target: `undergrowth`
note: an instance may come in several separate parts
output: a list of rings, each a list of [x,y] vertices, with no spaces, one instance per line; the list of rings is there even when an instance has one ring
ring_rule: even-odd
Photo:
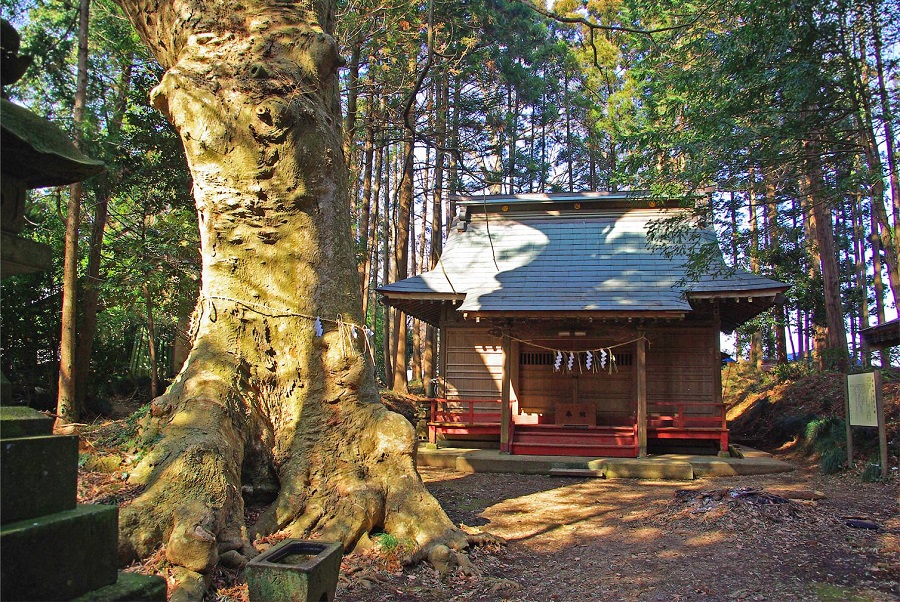
[[[817,458],[823,472],[830,474],[843,470],[847,463],[844,389],[845,376],[837,372],[818,372],[812,364],[805,362],[792,362],[759,371],[748,363],[740,362],[723,368],[723,393],[732,440],[768,450],[783,450]],[[884,400],[890,454],[895,460],[900,454],[900,372],[890,368],[882,371],[884,384]],[[878,455],[877,430],[864,427],[853,427],[854,457],[864,463]],[[875,470],[866,465],[861,477],[873,479],[880,475],[880,466],[876,464]]]

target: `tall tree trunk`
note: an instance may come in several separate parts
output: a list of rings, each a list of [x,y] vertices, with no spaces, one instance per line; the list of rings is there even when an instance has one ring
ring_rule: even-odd
[[[782,246],[781,241],[783,234],[778,219],[778,204],[775,185],[771,176],[767,175],[765,179],[765,195],[768,208],[767,215],[767,227],[770,237],[770,249],[776,257],[780,257]],[[787,340],[786,333],[787,323],[786,311],[783,304],[779,304],[774,308],[776,325],[775,332],[776,360],[779,364],[787,363]]]
[[[431,244],[428,265],[431,270],[436,269],[442,250],[443,224],[442,226],[443,209],[444,166],[445,156],[444,148],[447,139],[446,124],[446,119],[448,107],[449,81],[446,71],[442,71],[436,83],[435,88],[437,98],[435,116],[435,130],[436,150],[434,170],[434,183],[432,195],[431,230]],[[423,377],[426,393],[428,392],[428,383],[436,376],[437,332],[433,325],[427,324],[425,332],[425,348],[423,354]]]
[[[375,164],[373,168],[374,172],[370,178],[371,184],[369,203],[371,207],[368,228],[366,255],[364,259],[363,282],[363,314],[368,324],[369,305],[371,296],[373,273],[377,273],[377,252],[380,239],[379,233],[380,199],[381,183],[383,167],[383,148],[379,146],[373,157]],[[371,133],[374,147],[374,139],[375,133],[373,124]]]
[[[738,212],[739,204],[736,199],[733,191],[729,193],[729,204],[731,228],[731,238],[730,242],[732,261],[732,267],[736,269],[739,267],[739,252],[738,243],[739,239]],[[735,329],[734,334],[735,360],[741,360],[742,348],[740,329]]]
[[[391,250],[392,239],[396,237],[396,230],[393,226],[396,207],[392,207],[390,196],[391,186],[391,175],[393,164],[391,160],[391,146],[389,145],[384,148],[385,156],[384,161],[387,165],[384,184],[384,220],[382,229],[383,235],[382,247],[383,283],[391,282],[392,268],[395,264]],[[392,340],[393,326],[393,315],[395,311],[387,303],[383,307],[382,336],[382,355],[384,363],[384,381],[387,386],[391,386],[393,381],[393,351],[394,345]]]
[[[343,149],[346,162],[352,169],[356,132],[356,124],[358,109],[359,76],[362,42],[362,34],[360,31],[353,40],[351,46],[351,55],[348,67],[347,112],[344,119],[343,140]]]
[[[509,134],[508,147],[508,194],[516,194],[515,182],[516,168],[516,152],[518,124],[518,97],[515,95],[512,84],[507,87],[507,101],[508,109],[507,113],[512,122],[507,125],[507,130]]]
[[[410,321],[412,329],[412,349],[410,355],[410,367],[413,380],[422,381],[422,334],[420,321],[412,317]],[[414,276],[422,271],[425,246],[425,222],[428,215],[423,215],[422,225],[419,233],[418,246],[414,237],[411,236],[410,245],[411,259],[410,264],[412,268],[412,272],[409,276]],[[411,220],[411,229],[415,232],[414,221],[414,216]],[[424,190],[428,191],[427,176]],[[426,150],[426,165],[427,163],[427,148]]]
[[[852,208],[853,234],[853,249],[856,271],[855,275],[859,309],[858,316],[858,330],[863,330],[869,326],[869,310],[865,252],[866,248],[865,228],[863,220],[862,193],[855,193]],[[871,352],[865,339],[861,337],[860,346],[860,358],[863,366],[871,366]]]
[[[415,142],[415,133],[411,126],[415,121],[414,115],[410,114],[405,120],[404,158],[397,198],[397,206],[395,218],[397,236],[394,243],[395,281],[401,281],[409,276],[408,268],[410,237],[410,224],[412,215]],[[394,310],[392,339],[393,357],[393,372],[391,387],[396,392],[405,394],[407,390],[407,316],[402,312]],[[410,111],[414,111],[414,101],[410,106]],[[410,68],[414,68],[413,61]]]
[[[362,254],[358,266],[363,318],[367,318],[368,302],[368,281],[370,266],[369,258],[372,241],[370,229],[372,198],[374,148],[374,128],[373,119],[370,111],[366,118],[364,151],[363,156],[363,170],[362,193],[358,234],[358,247]]]
[[[82,315],[76,350],[75,379],[76,403],[78,407],[86,408],[87,383],[90,376],[90,363],[96,327],[99,304],[100,265],[104,233],[107,221],[108,205],[111,193],[109,188],[112,184],[107,176],[105,184],[98,195],[93,218],[86,280],[83,292]],[[117,140],[127,105],[127,99],[131,86],[131,79],[133,68],[133,52],[126,59],[118,84],[112,119],[109,124],[109,131],[113,138]]]
[[[460,180],[459,176],[461,152],[459,135],[460,121],[461,92],[462,84],[461,78],[455,77],[453,87],[453,101],[452,105],[453,109],[449,140],[450,153],[448,175],[448,189],[451,195],[460,193]],[[449,229],[452,221],[452,216],[445,222]]]
[[[147,555],[164,542],[169,561],[208,574],[224,550],[250,550],[248,538],[282,529],[291,536],[341,541],[348,548],[377,528],[428,549],[439,543],[459,548],[468,543],[424,487],[415,470],[415,434],[408,421],[381,405],[363,337],[352,337],[352,327],[361,323],[359,291],[348,211],[347,174],[342,152],[336,72],[341,63],[333,37],[334,3],[330,0],[288,6],[255,2],[229,5],[227,13],[213,0],[171,0],[167,2],[120,0],[120,5],[166,71],[152,98],[180,132],[192,173],[201,232],[202,282],[199,329],[186,364],[168,391],[153,403],[151,425],[161,436],[129,478],[147,487],[120,515],[120,556],[124,559]],[[266,491],[276,487],[279,495],[248,531],[244,525],[242,492]]]
[[[78,245],[81,205],[83,193],[82,182],[69,186],[69,198],[67,210],[63,275],[60,352],[56,427],[63,427],[78,420],[84,409],[78,402],[76,391],[76,344]],[[82,129],[87,101],[89,13],[90,0],[79,0],[79,20],[76,87],[73,114],[73,141],[81,149],[83,141]]]
[[[573,162],[573,148],[571,132],[571,104],[569,101],[569,75],[568,68],[564,68],[564,81],[565,119],[566,145],[568,191],[573,193],[574,189]]]
[[[860,118],[859,123],[862,130],[861,137],[870,171],[873,175],[871,181],[871,210],[874,221],[878,224],[878,229],[872,231],[873,247],[877,238],[877,247],[882,251],[886,265],[890,287],[895,305],[900,305],[900,257],[898,249],[900,238],[892,225],[884,203],[884,182],[882,176],[882,164],[877,141],[871,128],[871,123],[866,123]]]
[[[878,81],[879,97],[882,113],[882,119],[885,136],[885,147],[888,164],[888,170],[895,228],[900,227],[900,176],[895,151],[895,146],[893,112],[885,80],[883,53],[882,31],[877,2],[872,1],[870,5],[870,13],[876,71]],[[900,235],[895,234],[895,244],[897,248],[897,255],[900,256]]]
[[[750,245],[750,266],[753,273],[758,274],[760,269],[759,256],[760,252],[759,229],[758,224],[759,217],[755,178],[755,169],[751,168],[749,174],[748,200],[749,210]],[[750,362],[761,372],[763,366],[762,331],[757,329],[751,334],[750,347]]]
[[[814,141],[802,142],[806,166],[803,176],[804,194],[811,220],[811,228],[815,243],[824,287],[826,316],[824,349],[817,349],[823,367],[845,370],[847,366],[847,344],[841,299],[840,278],[834,235],[833,219],[824,194],[821,166],[819,162],[820,152],[819,145]]]
[[[150,389],[151,398],[154,399],[159,395],[159,371],[157,347],[157,335],[155,325],[153,302],[153,297],[150,292],[148,285],[145,282],[142,287],[144,295],[145,307],[147,322],[148,346],[151,378]]]

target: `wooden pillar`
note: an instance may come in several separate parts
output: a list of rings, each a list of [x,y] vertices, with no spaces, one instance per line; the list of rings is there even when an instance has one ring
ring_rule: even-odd
[[[635,394],[637,406],[637,422],[638,456],[644,458],[647,454],[647,396],[646,373],[646,342],[642,337],[636,342],[635,355]],[[642,331],[639,335],[643,337]]]
[[[721,327],[720,305],[719,301],[713,301],[713,326],[711,334],[710,351],[710,363],[712,370],[714,401],[721,412],[721,425],[719,457],[730,457],[726,415],[723,396],[721,341],[720,337]]]
[[[510,444],[511,408],[511,358],[512,354],[510,335],[504,334],[502,339],[503,362],[501,396],[501,420],[500,451],[504,453],[509,453],[511,449]]]

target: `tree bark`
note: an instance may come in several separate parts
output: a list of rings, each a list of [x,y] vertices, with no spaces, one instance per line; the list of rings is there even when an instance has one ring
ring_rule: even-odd
[[[759,204],[757,200],[755,178],[755,169],[751,168],[749,174],[750,181],[748,188],[750,251],[750,264],[751,272],[758,274],[760,269],[759,257],[760,253],[760,237],[758,223],[759,218],[758,211]],[[751,334],[750,343],[750,363],[754,365],[757,370],[761,371],[763,366],[762,331],[758,329]]]
[[[900,224],[900,176],[896,159],[895,148],[893,113],[891,104],[885,81],[883,53],[882,30],[878,8],[875,1],[869,5],[877,76],[878,81],[879,97],[882,113],[882,119],[885,136],[885,144],[894,220],[895,228]],[[895,233],[895,241],[896,255],[900,256],[900,241]]]
[[[449,82],[447,71],[442,69],[435,83],[436,109],[434,117],[435,121],[435,133],[436,149],[434,171],[434,184],[432,194],[431,232],[429,260],[428,265],[431,270],[436,269],[442,250],[443,222],[443,201],[445,146],[447,140],[446,125],[446,117],[448,108]],[[423,354],[423,383],[427,395],[429,382],[436,377],[437,353],[437,331],[432,325],[428,324],[425,330],[425,348]]]
[[[111,184],[108,178],[102,190],[98,195],[94,212],[88,258],[86,281],[83,292],[82,317],[77,340],[75,363],[75,385],[76,403],[78,407],[86,408],[87,381],[90,376],[90,363],[99,307],[100,268],[104,233],[106,227]],[[128,93],[131,88],[131,80],[133,68],[133,52],[127,56],[119,80],[113,116],[109,124],[110,134],[115,138],[119,133],[127,106]]]
[[[391,150],[391,145],[386,145],[384,149],[384,163],[386,164],[384,185],[384,220],[382,226],[383,237],[382,244],[382,283],[391,282],[391,273],[395,263],[392,259],[391,246],[392,238],[396,238],[396,230],[393,226],[396,207],[392,208],[390,190],[391,174],[393,166]],[[388,387],[393,384],[393,344],[391,335],[393,331],[393,319],[392,315],[394,312],[389,305],[383,304],[382,333],[382,354],[384,366],[384,381]]]
[[[778,203],[775,185],[772,180],[771,176],[765,176],[765,193],[768,209],[767,214],[768,230],[770,237],[770,249],[776,257],[780,257],[782,246],[782,238],[783,234],[778,219]],[[780,304],[775,307],[775,328],[776,362],[784,365],[787,361],[787,339],[786,335],[787,319],[784,304]]]
[[[362,314],[365,320],[367,313],[369,264],[370,249],[372,242],[370,229],[373,168],[374,150],[374,129],[371,113],[366,117],[365,138],[363,156],[363,167],[362,196],[360,202],[360,216],[357,234],[358,246],[362,254],[358,264],[362,305]]]
[[[394,243],[395,281],[400,281],[408,277],[411,211],[413,202],[414,143],[414,131],[407,126],[404,143],[404,158],[397,198],[395,221],[397,234]],[[393,310],[392,348],[393,356],[393,371],[391,387],[396,392],[405,394],[407,390],[407,322],[406,315],[401,311]],[[405,119],[406,125],[415,122],[412,114]]]
[[[423,485],[415,470],[415,434],[409,422],[380,404],[364,336],[354,327],[361,324],[359,291],[348,212],[347,170],[343,159],[336,72],[341,63],[333,37],[334,4],[331,0],[309,1],[293,5],[255,2],[223,4],[213,0],[119,0],[129,19],[167,72],[151,97],[179,131],[187,153],[199,215],[203,275],[197,334],[190,355],[171,388],[152,404],[148,436],[157,428],[160,436],[129,479],[146,487],[143,494],[120,511],[120,552],[123,560],[147,555],[164,542],[170,562],[208,573],[222,551],[238,549],[250,554],[249,538],[281,529],[292,536],[341,541],[348,548],[377,528],[426,550],[438,543],[461,549],[467,542]],[[278,495],[248,532],[244,525],[242,489],[247,494],[276,490]]]
[[[67,210],[64,258],[61,324],[60,356],[56,426],[63,427],[78,420],[84,409],[78,402],[76,391],[76,344],[78,245],[80,210],[84,187],[80,181],[69,186],[69,198]],[[87,101],[89,10],[90,0],[79,0],[79,20],[76,89],[73,114],[73,142],[81,149],[83,139],[82,127]]]
[[[824,198],[823,182],[819,156],[820,149],[814,141],[805,141],[803,145],[806,166],[803,181],[804,195],[810,215],[810,224],[816,247],[824,288],[826,318],[824,348],[816,348],[823,367],[847,369],[847,344],[840,290],[840,273],[837,259],[832,214]]]

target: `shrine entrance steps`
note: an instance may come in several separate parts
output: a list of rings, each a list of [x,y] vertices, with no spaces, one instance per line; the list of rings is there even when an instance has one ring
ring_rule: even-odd
[[[537,425],[515,425],[511,447],[511,454],[522,455],[579,456],[592,455],[607,457],[633,458],[638,456],[638,444],[636,428],[632,426],[586,426],[576,427],[547,424]]]

